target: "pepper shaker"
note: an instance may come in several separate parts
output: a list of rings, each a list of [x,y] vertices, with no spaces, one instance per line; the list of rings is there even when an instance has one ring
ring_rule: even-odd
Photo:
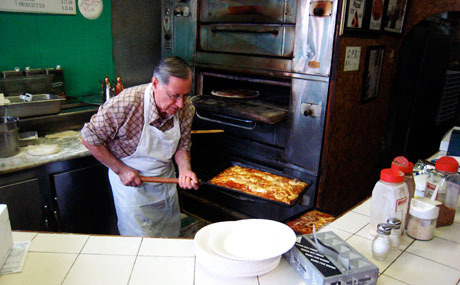
[[[380,260],[382,261],[386,259],[391,250],[391,242],[389,236],[391,232],[391,226],[386,223],[382,223],[377,225],[377,233],[372,242],[372,246],[371,251],[372,255],[375,259]]]
[[[399,219],[395,218],[389,218],[387,221],[388,224],[392,227],[390,236],[389,236],[391,243],[393,252],[399,249],[401,233],[401,222]]]

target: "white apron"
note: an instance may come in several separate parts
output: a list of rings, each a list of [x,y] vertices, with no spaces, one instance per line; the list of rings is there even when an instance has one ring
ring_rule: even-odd
[[[123,185],[118,175],[109,169],[109,178],[112,188],[118,220],[118,227],[121,235],[159,237],[178,237],[180,230],[180,212],[176,188],[176,184],[168,183],[144,183],[137,187],[131,187]],[[180,136],[180,130],[178,118],[174,114],[174,127],[164,132],[150,125],[148,119],[149,105],[152,95],[152,84],[149,84],[145,91],[144,98],[144,124],[140,140],[136,150],[133,154],[120,160],[125,164],[137,170],[144,176],[167,177],[175,177],[176,173],[171,159],[176,151]]]

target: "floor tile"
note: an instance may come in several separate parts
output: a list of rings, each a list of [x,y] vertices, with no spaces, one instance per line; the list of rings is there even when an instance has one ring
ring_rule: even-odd
[[[129,284],[132,285],[151,284],[174,285],[178,284],[185,285],[192,285],[194,281],[195,259],[191,257],[164,257],[142,256],[138,256],[132,272]]]
[[[332,231],[345,241],[353,235],[354,234],[344,231],[343,231],[339,229],[328,226],[326,226],[322,228],[317,232],[321,232]]]
[[[454,223],[452,224],[453,225],[436,228],[435,232],[435,236],[438,237],[452,241],[458,243],[460,243],[460,234],[459,236],[460,230],[460,223]]]
[[[350,212],[343,216],[328,225],[329,226],[340,229],[341,230],[352,233],[355,233],[365,226],[365,225],[369,223],[369,217],[358,213],[352,212]]]
[[[286,258],[281,258],[280,265],[272,271],[266,274],[259,276],[259,285],[271,285],[286,284],[307,285],[307,283],[303,281],[300,275],[285,259]]]
[[[129,277],[135,261],[135,256],[102,255],[80,254],[65,279],[62,285],[79,285],[83,284],[88,285],[105,284],[118,285],[116,284],[124,285],[128,283]]]
[[[347,240],[347,243],[359,252],[366,258],[374,264],[379,268],[379,272],[382,273],[399,255],[403,252],[399,250],[391,253],[390,253],[385,261],[376,260],[372,255],[371,250],[372,241],[365,238],[355,235]]]
[[[92,254],[101,254],[124,255],[137,255],[142,239],[141,237],[120,237],[98,236],[91,236],[86,243],[81,253]]]
[[[424,285],[425,284],[429,285],[438,284],[456,284],[460,277],[460,271],[412,254],[407,252],[405,252],[383,273],[386,275],[410,284]]]
[[[22,272],[0,276],[0,285],[24,285],[29,284],[40,285],[61,284],[72,265],[77,257],[77,254],[59,253],[31,252],[28,252]]]
[[[194,257],[194,244],[193,240],[189,239],[171,239],[149,238],[144,238],[142,242],[140,250],[138,255],[145,256],[171,256]]]
[[[414,239],[406,235],[408,234],[405,233],[401,236],[399,249],[401,250],[405,250],[414,240]],[[370,240],[373,240],[373,236],[369,233],[369,229],[370,225],[368,224],[362,229],[356,233],[356,235]]]
[[[436,237],[430,241],[420,241],[416,240],[406,251],[411,253],[425,258],[454,268],[460,271],[460,244],[439,238]]]
[[[380,275],[377,281],[377,285],[400,285],[409,284],[404,282],[403,282],[390,277],[382,274],[383,275]]]
[[[194,285],[252,285],[259,285],[258,281],[257,276],[253,277],[237,278],[222,277],[212,274],[212,269],[207,268],[203,268],[199,263],[196,263],[196,268],[195,281]],[[281,283],[284,284],[289,284],[287,283]]]
[[[30,241],[34,239],[37,234],[38,233],[32,232],[12,232],[12,234],[14,242],[23,241]]]
[[[33,240],[29,249],[29,251],[44,252],[49,252],[72,253],[79,253],[83,247],[89,236],[87,235],[56,234],[47,234],[39,233]]]
[[[354,212],[370,217],[371,205],[371,200],[370,198],[368,199],[360,205],[352,209],[351,211]]]

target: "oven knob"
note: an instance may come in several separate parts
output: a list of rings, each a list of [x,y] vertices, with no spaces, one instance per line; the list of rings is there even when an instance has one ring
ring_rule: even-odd
[[[321,115],[321,106],[317,104],[307,103],[302,103],[301,106],[301,112],[306,116],[316,117],[320,117]]]
[[[170,41],[171,39],[171,35],[170,34],[166,34],[165,33],[164,38],[166,41]]]

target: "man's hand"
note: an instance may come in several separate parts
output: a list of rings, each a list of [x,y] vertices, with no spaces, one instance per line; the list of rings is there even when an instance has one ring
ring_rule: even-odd
[[[179,173],[179,186],[183,189],[195,189],[195,190],[199,188],[199,181],[196,175],[193,171],[189,170],[186,170]]]
[[[121,181],[125,186],[131,186],[133,187],[138,186],[143,183],[142,182],[138,171],[134,169],[127,166],[122,168],[120,172],[118,174]]]

